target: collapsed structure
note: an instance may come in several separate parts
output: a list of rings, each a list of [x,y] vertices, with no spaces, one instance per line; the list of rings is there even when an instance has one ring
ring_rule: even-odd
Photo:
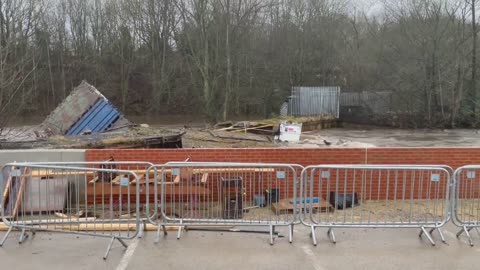
[[[80,85],[75,88],[71,93],[44,121],[41,126],[49,135],[60,135],[73,136],[87,133],[92,134],[101,133],[110,130],[131,126],[133,123],[127,120],[119,110],[101,93],[93,86],[82,80]]]
[[[83,80],[58,107],[48,115],[42,124],[33,127],[16,129],[12,127],[0,140],[0,149],[60,148],[75,148],[79,149],[102,148],[182,148],[182,136],[186,133],[178,130],[143,127],[139,127],[130,121],[99,91],[93,86]]]

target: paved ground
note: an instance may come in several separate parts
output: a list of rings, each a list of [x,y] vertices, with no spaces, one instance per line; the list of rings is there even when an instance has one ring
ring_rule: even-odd
[[[38,233],[34,239],[30,239],[20,246],[16,242],[17,233],[13,234],[4,247],[0,249],[0,260],[2,268],[19,270],[24,269],[50,270],[59,269],[149,269],[157,268],[170,269],[193,269],[197,270],[208,269],[303,269],[325,270],[336,269],[425,269],[478,269],[478,257],[480,253],[480,240],[478,235],[474,234],[477,247],[471,247],[465,243],[465,239],[457,240],[454,235],[456,228],[449,224],[443,229],[449,245],[442,244],[439,240],[434,248],[425,240],[417,237],[417,230],[405,229],[400,230],[368,229],[336,230],[337,244],[329,243],[325,229],[318,229],[318,236],[319,243],[317,247],[312,246],[306,227],[295,228],[294,244],[289,244],[287,238],[277,238],[274,246],[268,245],[268,235],[256,234],[191,231],[185,232],[180,240],[176,240],[174,231],[157,244],[153,244],[154,232],[147,232],[144,238],[130,242],[130,247],[126,251],[117,242],[112,250],[108,259],[104,261],[102,257],[109,240],[104,238],[98,238],[60,234]],[[281,228],[279,233],[286,233],[285,229]],[[0,232],[1,237],[6,232]]]

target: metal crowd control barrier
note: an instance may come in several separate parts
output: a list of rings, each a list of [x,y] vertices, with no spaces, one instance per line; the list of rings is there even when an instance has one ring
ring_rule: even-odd
[[[281,165],[290,166],[295,169],[296,175],[296,187],[299,187],[301,183],[300,178],[302,172],[305,167],[301,165],[297,164],[278,164],[276,165]],[[181,162],[176,161],[174,162],[169,162],[165,164],[170,165],[179,164],[177,163],[183,164],[187,163],[193,165],[197,164],[198,165],[207,164],[205,165],[217,164],[219,163],[209,162],[193,162],[189,161]],[[258,165],[258,163],[253,163],[231,162],[221,162],[221,164],[225,165],[225,166],[230,164],[242,166],[248,166],[248,164]],[[302,212],[299,208],[297,212],[299,214],[294,216],[296,219],[294,223],[296,225],[301,224],[300,218],[299,217]],[[301,197],[300,188],[296,188],[296,198],[300,198]],[[266,163],[269,164],[275,164],[273,163]]]
[[[10,228],[0,243],[0,247],[4,244],[14,228],[21,230],[19,241],[21,244],[28,236],[25,231],[48,231],[111,238],[104,257],[106,259],[115,240],[119,241],[123,246],[128,247],[124,240],[135,238],[139,234],[140,228],[140,181],[136,173],[130,170],[111,169],[68,166],[60,166],[24,163],[10,163],[3,166],[2,173],[9,176],[1,191],[3,195],[1,211],[2,220]]]
[[[424,233],[431,243],[435,245],[430,233],[437,229],[444,243],[445,239],[440,229],[449,219],[449,199],[451,171],[448,166],[408,165],[319,165],[306,167],[302,173],[302,196],[301,200],[304,205],[305,212],[302,216],[302,223],[310,227],[313,244],[317,244],[315,233],[315,227],[328,227],[328,235],[332,242],[336,242],[333,228],[420,228],[420,238]]]
[[[150,170],[157,170],[158,179],[153,182],[153,198],[147,197],[147,210],[150,214],[152,210],[148,208],[153,200],[153,214],[149,216],[151,223],[158,226],[157,235],[158,242],[162,227],[166,235],[165,225],[179,225],[177,238],[180,238],[182,227],[195,226],[269,226],[270,244],[274,242],[275,226],[289,226],[289,239],[291,243],[293,236],[293,228],[297,213],[301,210],[297,209],[297,180],[296,165],[251,163],[217,163],[195,162],[179,162],[153,166]],[[152,174],[147,172],[147,176]]]
[[[71,162],[28,162],[28,164],[42,165],[57,166],[69,166],[78,167],[108,169],[116,169],[132,171],[138,176],[140,184],[140,210],[141,208],[140,218],[141,222],[142,222],[138,236],[139,238],[143,237],[145,227],[148,220],[147,215],[144,211],[145,196],[146,196],[144,187],[146,183],[146,171],[155,164],[143,161],[96,161],[90,162],[74,161]],[[102,179],[108,176],[104,174],[102,178],[97,178],[97,181],[102,181],[107,180],[107,182],[114,181],[112,182],[119,185],[119,177],[115,178],[119,174],[113,174],[109,175],[109,179]],[[156,177],[156,171],[150,171],[151,174],[150,177]],[[132,219],[136,219],[136,217],[132,217]]]
[[[473,241],[470,232],[473,228],[480,234],[479,228],[480,226],[480,165],[467,165],[469,166],[464,166],[457,169],[454,174],[454,183],[455,191],[452,195],[452,202],[453,216],[452,220],[455,225],[462,229],[456,234],[457,238],[464,232],[468,238],[470,245],[473,246]]]

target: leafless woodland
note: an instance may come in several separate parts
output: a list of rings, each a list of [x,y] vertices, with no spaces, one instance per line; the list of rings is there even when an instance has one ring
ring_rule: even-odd
[[[93,84],[126,113],[144,115],[171,114],[200,114],[210,120],[222,120],[238,115],[252,114],[267,117],[275,114],[292,86],[341,86],[343,91],[391,91],[395,93],[395,113],[407,115],[408,121],[419,127],[471,127],[480,124],[480,100],[477,57],[477,0],[387,0],[371,1],[339,0],[34,0],[0,0],[0,126],[14,120],[16,115],[35,115],[48,113],[83,79]]]

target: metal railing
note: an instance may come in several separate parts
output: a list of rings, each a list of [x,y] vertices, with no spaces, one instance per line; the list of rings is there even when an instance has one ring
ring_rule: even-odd
[[[93,168],[116,169],[127,170],[132,171],[136,173],[139,179],[140,187],[144,187],[146,183],[147,176],[145,175],[148,169],[154,165],[153,163],[142,161],[111,161],[106,160],[106,161],[81,162],[77,161],[69,162],[28,162],[28,164],[40,165],[59,166],[69,166],[78,167]],[[145,200],[143,199],[145,190],[146,189],[140,188],[140,204],[141,214],[140,219],[142,223],[142,226],[140,226],[140,231],[138,235],[139,238],[143,237],[145,227],[148,220],[145,213],[141,211],[146,207],[144,206]],[[110,181],[114,180],[112,176],[116,175],[114,174],[112,175],[100,174],[100,178],[95,180],[100,181],[106,180]],[[151,171],[152,175],[150,177],[156,178],[155,171]],[[103,179],[109,177],[109,175],[111,179]],[[117,179],[114,183],[119,180]]]
[[[135,171],[109,168],[99,168],[34,164],[28,163],[10,163],[3,166],[2,173],[9,175],[1,191],[3,196],[2,201],[1,214],[4,224],[10,228],[0,243],[2,247],[13,229],[21,229],[19,241],[21,244],[28,236],[25,231],[48,231],[111,238],[104,257],[106,259],[115,240],[119,241],[123,246],[128,247],[124,240],[135,238],[140,232],[140,180]]]
[[[333,228],[421,228],[420,235],[425,234],[431,244],[436,245],[431,236],[434,229],[438,230],[444,243],[445,239],[439,228],[449,221],[450,213],[449,195],[451,188],[451,169],[447,166],[409,165],[318,165],[306,167],[302,173],[302,202],[305,210],[302,216],[302,223],[311,228],[311,237],[315,246],[317,243],[315,233],[315,227],[326,227],[331,241],[336,242]]]
[[[457,169],[454,174],[454,183],[455,191],[452,195],[452,207],[453,211],[452,216],[452,220],[455,225],[462,229],[456,234],[457,238],[464,232],[467,237],[470,245],[473,246],[473,241],[470,232],[473,228],[480,234],[479,228],[480,226],[480,165],[467,165],[469,166],[464,166]]]
[[[480,164],[461,167],[454,172],[451,167],[443,165],[316,165],[305,167],[293,164],[247,163],[221,162],[173,162],[157,165],[148,162],[124,161],[79,162],[9,163],[2,168],[2,174],[8,176],[0,186],[1,206],[1,217],[8,229],[0,244],[4,244],[15,228],[20,231],[19,243],[23,242],[28,236],[27,231],[49,231],[111,238],[104,257],[107,257],[116,239],[126,248],[125,240],[143,235],[143,223],[148,222],[155,226],[158,242],[162,231],[166,234],[166,225],[178,226],[177,238],[181,238],[182,230],[197,226],[218,227],[262,226],[268,228],[270,244],[274,244],[275,226],[288,226],[289,242],[293,241],[293,226],[301,223],[309,227],[313,243],[317,244],[316,227],[328,228],[328,236],[335,243],[334,228],[416,228],[435,246],[432,234],[436,229],[445,243],[441,229],[450,219],[461,229],[456,235],[466,234],[471,245],[474,245],[469,231],[476,229],[480,234]]]
[[[158,227],[157,236],[158,241],[161,229],[168,225],[175,225],[179,226],[177,238],[180,238],[182,227],[207,225],[212,226],[269,226],[270,244],[274,242],[275,226],[289,226],[289,239],[291,243],[293,236],[293,228],[298,213],[297,202],[298,165],[255,163],[219,163],[197,162],[177,162],[154,166],[150,170],[157,170],[158,181],[153,181],[153,192],[149,191],[151,185],[147,185],[147,193],[154,196],[147,196],[147,213],[153,213],[149,217],[150,222]],[[153,209],[149,208],[153,202]]]
[[[333,87],[293,87],[291,93],[290,99],[287,106],[288,115],[300,117],[311,116],[327,116],[335,118],[339,118],[340,98],[340,87],[335,86]]]

